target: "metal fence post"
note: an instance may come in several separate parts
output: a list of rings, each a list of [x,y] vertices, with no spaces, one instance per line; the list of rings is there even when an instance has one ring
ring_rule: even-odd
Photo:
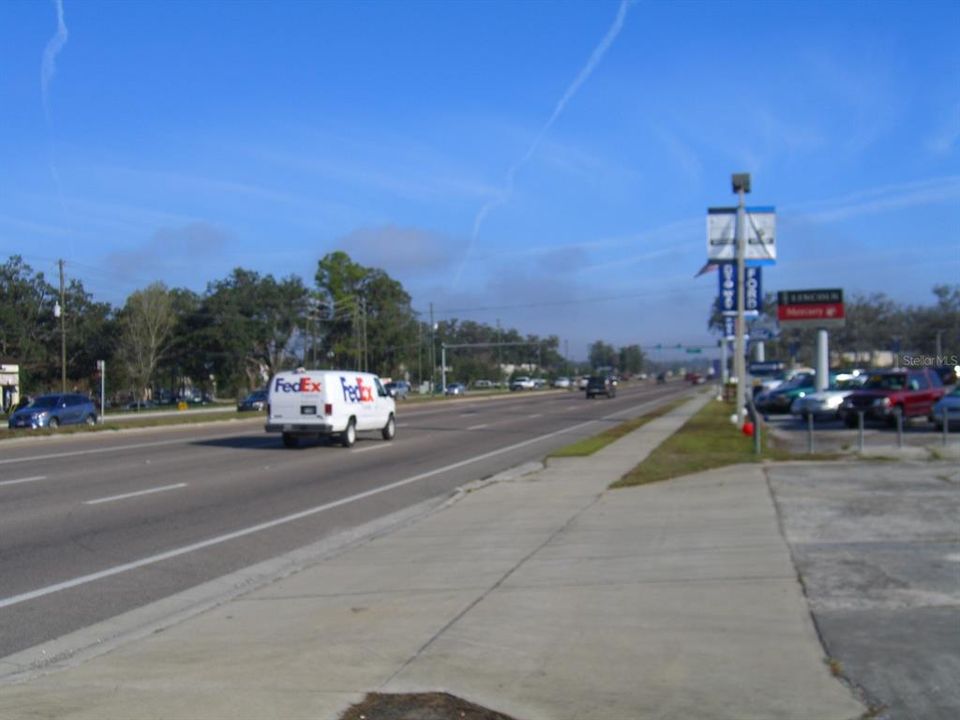
[[[808,453],[813,455],[814,449],[814,437],[813,433],[814,427],[814,416],[812,412],[807,414]]]
[[[862,454],[864,450],[864,411],[857,411],[858,419],[858,434],[859,452]]]

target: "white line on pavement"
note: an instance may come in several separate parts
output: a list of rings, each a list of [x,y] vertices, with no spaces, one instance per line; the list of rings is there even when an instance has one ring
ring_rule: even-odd
[[[150,494],[186,487],[188,483],[179,483],[171,485],[164,486],[118,495],[86,501],[83,504],[91,505],[98,504]]]
[[[38,481],[47,479],[47,476],[34,476],[30,477],[12,480],[0,481],[0,486],[11,485],[30,482]]]
[[[532,414],[527,416],[530,419],[542,417],[542,414]]]
[[[591,420],[476,456],[361,493],[328,503],[195,543],[150,556],[34,590],[0,599],[0,609],[160,562],[314,515],[386,492],[493,457],[594,424],[599,421]]]
[[[466,428],[468,431],[477,430],[489,427],[489,424],[479,424],[481,425],[477,425]]]
[[[6,464],[27,462],[104,453],[164,446],[179,444],[186,444],[198,442],[198,438],[192,437],[172,440],[138,443],[119,446],[53,453],[29,457],[12,458],[0,460],[0,464]],[[201,439],[205,442],[233,436],[235,435],[225,435]]]
[[[392,447],[392,443],[384,442],[383,443],[362,448],[358,449],[353,449],[351,454],[355,454],[379,450],[386,449]]]

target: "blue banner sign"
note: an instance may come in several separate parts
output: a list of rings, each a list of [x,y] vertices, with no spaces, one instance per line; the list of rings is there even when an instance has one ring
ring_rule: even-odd
[[[735,263],[727,262],[718,264],[718,277],[719,287],[718,304],[722,315],[737,315],[737,268]],[[746,315],[758,315],[762,310],[762,300],[761,267],[745,267],[745,289],[744,294]]]

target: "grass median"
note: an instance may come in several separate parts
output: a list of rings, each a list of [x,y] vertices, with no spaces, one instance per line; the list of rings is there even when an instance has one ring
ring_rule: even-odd
[[[595,436],[585,438],[552,452],[548,457],[583,457],[591,455],[644,425],[662,416],[688,401],[690,397],[683,397],[661,406],[650,412],[622,423],[606,430]]]
[[[735,464],[759,462],[765,460],[821,460],[836,459],[836,455],[799,455],[780,448],[769,442],[770,434],[762,433],[763,444],[761,454],[756,454],[754,450],[754,440],[740,432],[730,419],[735,407],[732,403],[711,401],[653,451],[646,459],[613,485],[612,488],[630,487],[655,482]]]
[[[186,425],[216,422],[259,419],[263,422],[265,413],[235,413],[223,412],[215,413],[199,411],[185,411],[182,415],[152,417],[146,412],[144,417],[120,421],[111,421],[108,415],[104,423],[90,426],[84,425],[72,425],[62,426],[56,429],[43,428],[31,429],[15,429],[0,428],[0,440],[6,439],[27,437],[61,435],[96,432],[117,431],[128,429]]]

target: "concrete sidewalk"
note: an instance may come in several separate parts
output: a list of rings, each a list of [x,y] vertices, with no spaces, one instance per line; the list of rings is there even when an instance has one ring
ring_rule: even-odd
[[[644,718],[858,718],[866,709],[828,671],[761,469],[741,465],[635,489],[607,491],[606,487],[641,460],[708,400],[703,395],[589,458],[551,461],[546,469],[511,481],[488,483],[422,519],[168,629],[81,664],[0,689],[0,718],[303,718],[332,720],[368,691],[393,692],[443,690],[523,720],[640,720]]]

